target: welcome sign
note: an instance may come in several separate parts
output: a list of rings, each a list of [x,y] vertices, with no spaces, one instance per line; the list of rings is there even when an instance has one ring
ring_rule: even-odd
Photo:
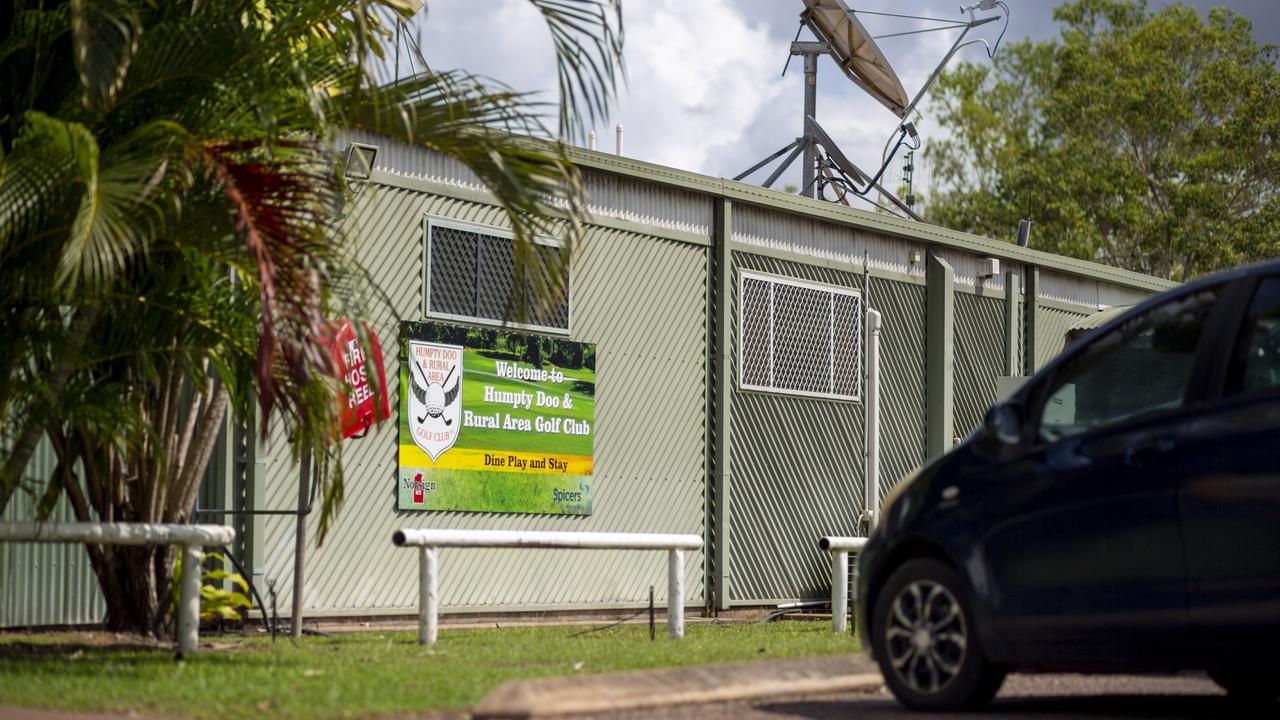
[[[404,510],[438,510],[587,515],[591,514],[595,391],[595,345],[556,338],[446,324],[405,322],[401,325],[398,508]]]

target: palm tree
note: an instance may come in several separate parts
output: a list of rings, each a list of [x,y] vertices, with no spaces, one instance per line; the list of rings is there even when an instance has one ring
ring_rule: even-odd
[[[510,217],[521,258],[533,257],[532,237],[563,226],[571,244],[581,232],[586,208],[579,176],[559,143],[548,142],[532,98],[464,72],[424,71],[390,84],[376,82],[373,67],[386,52],[393,26],[415,10],[410,0],[75,1],[15,2],[0,42],[0,418],[0,511],[17,490],[38,494],[43,513],[65,492],[79,520],[179,522],[187,519],[226,412],[246,420],[256,412],[264,438],[274,421],[293,438],[294,453],[311,455],[322,473],[322,537],[342,503],[341,453],[326,451],[336,419],[336,381],[323,342],[327,318],[364,316],[368,301],[358,291],[361,270],[348,256],[339,220],[345,191],[333,139],[344,128],[367,128],[459,158],[486,184]],[[620,0],[533,0],[551,29],[561,68],[560,137],[571,137],[608,108],[621,58]],[[107,603],[109,628],[161,633],[174,558],[166,550],[90,547],[90,557]],[[48,478],[22,476],[40,441],[51,443],[59,462]],[[536,290],[543,297],[557,289],[555,271]]]

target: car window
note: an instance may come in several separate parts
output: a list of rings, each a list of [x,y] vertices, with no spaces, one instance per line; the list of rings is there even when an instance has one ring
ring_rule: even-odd
[[[1280,278],[1270,277],[1261,281],[1250,304],[1244,325],[1237,341],[1229,367],[1224,393],[1229,396],[1233,395],[1261,393],[1280,387]]]
[[[1044,441],[1058,440],[1151,411],[1181,406],[1194,363],[1197,345],[1207,316],[1219,294],[1214,288],[1169,301],[1125,322],[1122,326],[1091,342],[1055,375],[1040,416],[1039,435]]]

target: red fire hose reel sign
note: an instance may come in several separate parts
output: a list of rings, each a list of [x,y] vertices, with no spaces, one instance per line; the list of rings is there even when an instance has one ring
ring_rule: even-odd
[[[390,415],[388,391],[381,348],[375,333],[365,325],[365,332],[369,345],[368,358],[352,323],[348,320],[333,322],[329,345],[334,369],[343,385],[343,390],[340,396],[340,420],[343,439],[362,436],[376,423],[388,419]],[[376,371],[377,393],[368,375]]]

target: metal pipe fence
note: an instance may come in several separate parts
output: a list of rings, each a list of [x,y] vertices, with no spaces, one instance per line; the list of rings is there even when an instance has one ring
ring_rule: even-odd
[[[849,599],[849,581],[848,568],[849,554],[861,551],[868,539],[864,537],[827,536],[819,539],[819,549],[830,553],[831,581],[831,590],[832,628],[834,632],[844,632],[848,629]]]
[[[0,522],[0,543],[13,542],[62,543],[147,546],[152,545],[180,545],[183,569],[177,613],[177,657],[195,653],[198,645],[200,590],[200,548],[206,546],[226,546],[234,542],[235,532],[230,526],[212,525],[121,523],[60,523]]]
[[[641,550],[666,550],[668,554],[668,635],[677,639],[684,636],[684,551],[700,550],[703,546],[702,537],[695,535],[637,533],[526,532],[481,530],[401,529],[392,534],[395,546],[419,548],[420,575],[419,580],[419,644],[432,645],[437,641],[439,604],[438,593],[438,549],[443,548],[543,548]]]

